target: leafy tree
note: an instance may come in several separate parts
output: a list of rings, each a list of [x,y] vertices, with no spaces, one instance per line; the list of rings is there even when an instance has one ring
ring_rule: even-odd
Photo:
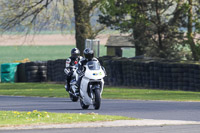
[[[168,1],[160,0],[148,0],[144,1],[138,0],[107,0],[103,2],[101,8],[103,15],[100,15],[99,21],[102,23],[115,29],[119,29],[123,32],[131,32],[133,36],[133,41],[136,47],[136,55],[145,54],[149,56],[152,56],[165,58],[172,59],[176,58],[180,58],[179,53],[181,49],[180,44],[182,44],[184,39],[183,32],[179,30],[180,23],[182,16],[182,12],[185,8],[182,6],[184,2],[183,0],[172,0]]]
[[[142,55],[144,54],[144,50],[143,48],[145,47],[143,42],[144,38],[142,38],[143,33],[145,33],[146,26],[147,22],[146,23],[145,18],[146,14],[143,12],[145,9],[145,2],[142,2],[140,3],[134,0],[133,1],[129,0],[123,0],[125,1],[117,0],[109,0],[107,1],[103,1],[102,3],[101,10],[103,14],[99,16],[99,22],[105,24],[106,24],[107,27],[111,27],[113,29],[119,30],[122,32],[129,33],[133,35],[134,39],[133,41],[134,41],[136,49],[136,55]]]
[[[90,24],[90,19],[98,4],[100,0],[0,0],[0,28],[2,32],[9,31],[13,31],[29,33],[33,30],[37,32],[42,30],[49,29],[51,26],[53,31],[57,26],[62,30],[69,30],[71,24],[74,20],[74,16],[75,18],[76,43],[76,45],[80,50],[82,54],[84,47],[84,43],[86,38],[94,38],[103,28],[102,26],[94,27]]]
[[[199,36],[196,35],[199,35],[200,31],[200,13],[199,15],[200,9],[200,1],[192,0],[187,0],[185,4],[186,9],[185,16],[184,20],[188,20],[184,22],[186,23],[183,23],[183,25],[187,26],[187,42],[185,43],[188,43],[192,52],[192,56],[195,61],[200,60],[200,48],[199,39],[194,37],[198,36],[197,37]]]

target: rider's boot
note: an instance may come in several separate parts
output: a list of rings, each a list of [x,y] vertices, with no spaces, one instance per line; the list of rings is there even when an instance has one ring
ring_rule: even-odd
[[[74,94],[77,96],[79,96],[79,89],[75,84],[74,89]]]

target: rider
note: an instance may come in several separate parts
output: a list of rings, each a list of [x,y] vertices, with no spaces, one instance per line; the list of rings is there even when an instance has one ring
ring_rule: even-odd
[[[66,61],[66,68],[64,70],[65,73],[67,78],[66,77],[67,81],[67,82],[65,86],[66,91],[69,91],[70,86],[71,76],[73,75],[73,71],[71,67],[77,64],[78,64],[78,63],[82,57],[80,56],[80,52],[78,48],[73,48],[71,51],[71,55]]]
[[[93,50],[92,50],[88,48],[86,48],[83,52],[84,56],[85,57],[81,59],[78,64],[78,68],[77,72],[79,75],[78,81],[77,84],[78,88],[80,88],[81,79],[82,79],[84,73],[83,66],[86,65],[87,62],[90,61],[99,61],[94,57],[94,53]]]

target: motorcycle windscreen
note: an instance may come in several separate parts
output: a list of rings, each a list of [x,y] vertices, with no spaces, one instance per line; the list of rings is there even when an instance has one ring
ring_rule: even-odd
[[[95,61],[89,61],[87,64],[88,68],[91,70],[100,70],[100,66],[99,62]]]

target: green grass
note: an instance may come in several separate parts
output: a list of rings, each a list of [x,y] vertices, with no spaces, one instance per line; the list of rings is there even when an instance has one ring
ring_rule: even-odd
[[[68,94],[65,92],[64,85],[59,84],[55,84],[37,83],[0,83],[0,95],[5,95],[22,96],[31,96],[48,97],[68,97]]]
[[[26,58],[29,58],[30,61],[36,61],[38,60],[43,61],[59,59],[65,59],[69,57],[70,55],[71,49],[75,47],[74,45],[70,45],[66,46],[64,45],[60,45],[62,46],[0,46],[0,64],[5,63],[9,63],[13,62],[17,60],[22,60]],[[101,46],[100,52],[102,57],[103,56],[106,54],[106,48],[103,46]]]
[[[200,101],[200,92],[183,91],[179,91],[159,90],[145,89],[141,89],[131,88],[133,89],[127,88],[123,88],[105,87],[103,93],[102,97],[106,99],[120,99],[141,100],[160,100],[181,101]],[[65,92],[64,85],[60,84],[56,84],[38,83],[0,83],[0,95],[24,96],[29,96],[50,97],[68,97],[68,93]]]
[[[23,59],[27,58],[31,61],[43,61],[59,59],[65,59],[69,57],[71,49],[75,46],[72,45],[70,46],[0,46],[0,64],[1,64],[6,63],[13,63],[14,61],[23,60]],[[0,65],[0,69],[1,69],[1,65]],[[1,72],[0,74],[1,76]]]
[[[70,55],[71,49],[75,47],[75,45],[61,45],[59,46],[0,46],[0,64],[5,63],[11,63],[15,61],[22,60],[26,58],[29,58],[30,61],[38,61],[36,60],[43,61],[60,59],[65,59],[69,57]],[[135,51],[134,49],[124,49],[123,56],[126,57],[131,57],[134,55]],[[101,45],[100,48],[100,56],[105,56],[106,54],[106,50],[107,48],[105,46]]]
[[[121,49],[123,50],[123,55],[121,56],[126,57],[134,57],[135,55],[135,48],[125,48]]]
[[[9,63],[13,62],[17,60],[22,60],[26,58],[29,58],[30,61],[34,61],[38,60],[43,61],[59,59],[65,59],[69,57],[70,55],[71,49],[75,47],[74,45],[70,45],[66,46],[64,45],[60,45],[62,46],[0,46],[0,64],[5,63]],[[101,56],[105,55],[106,51],[106,48],[103,46],[102,45],[100,50]]]
[[[59,46],[0,46],[0,64],[1,64],[6,63],[12,63],[15,61],[23,60],[23,59],[27,58],[31,61],[43,61],[61,59],[66,59],[70,56],[71,50],[71,49],[75,47],[75,45],[61,45]],[[100,55],[102,56],[106,55],[106,47],[102,46],[100,48]],[[0,65],[0,69],[1,69],[1,65]],[[0,75],[1,77],[1,72]]]
[[[117,116],[101,115],[95,113],[83,114],[79,113],[81,114],[62,113],[56,113],[44,112],[40,112],[36,110],[31,111],[33,112],[27,112],[9,111],[0,111],[0,127],[10,126],[17,125],[21,125],[40,124],[56,124],[67,123],[88,122],[105,121],[124,120],[134,120],[134,118],[130,118],[121,116]]]
[[[31,61],[43,61],[61,59],[65,59],[69,57],[70,55],[71,49],[75,47],[75,45],[61,45],[59,46],[0,46],[0,64],[1,64],[6,63],[13,63],[13,62],[22,60],[26,58],[27,58]],[[135,52],[134,49],[125,49],[123,55],[125,57],[131,57],[133,56]],[[100,48],[100,56],[105,56],[107,48],[105,46],[101,45]],[[0,65],[0,69],[1,69],[1,65]],[[1,77],[1,72],[0,75]]]
[[[182,101],[200,101],[200,92],[182,91],[163,90],[145,89],[137,89],[119,88],[106,88],[104,92],[106,96],[106,98],[116,99],[120,99],[143,100],[159,100]]]

